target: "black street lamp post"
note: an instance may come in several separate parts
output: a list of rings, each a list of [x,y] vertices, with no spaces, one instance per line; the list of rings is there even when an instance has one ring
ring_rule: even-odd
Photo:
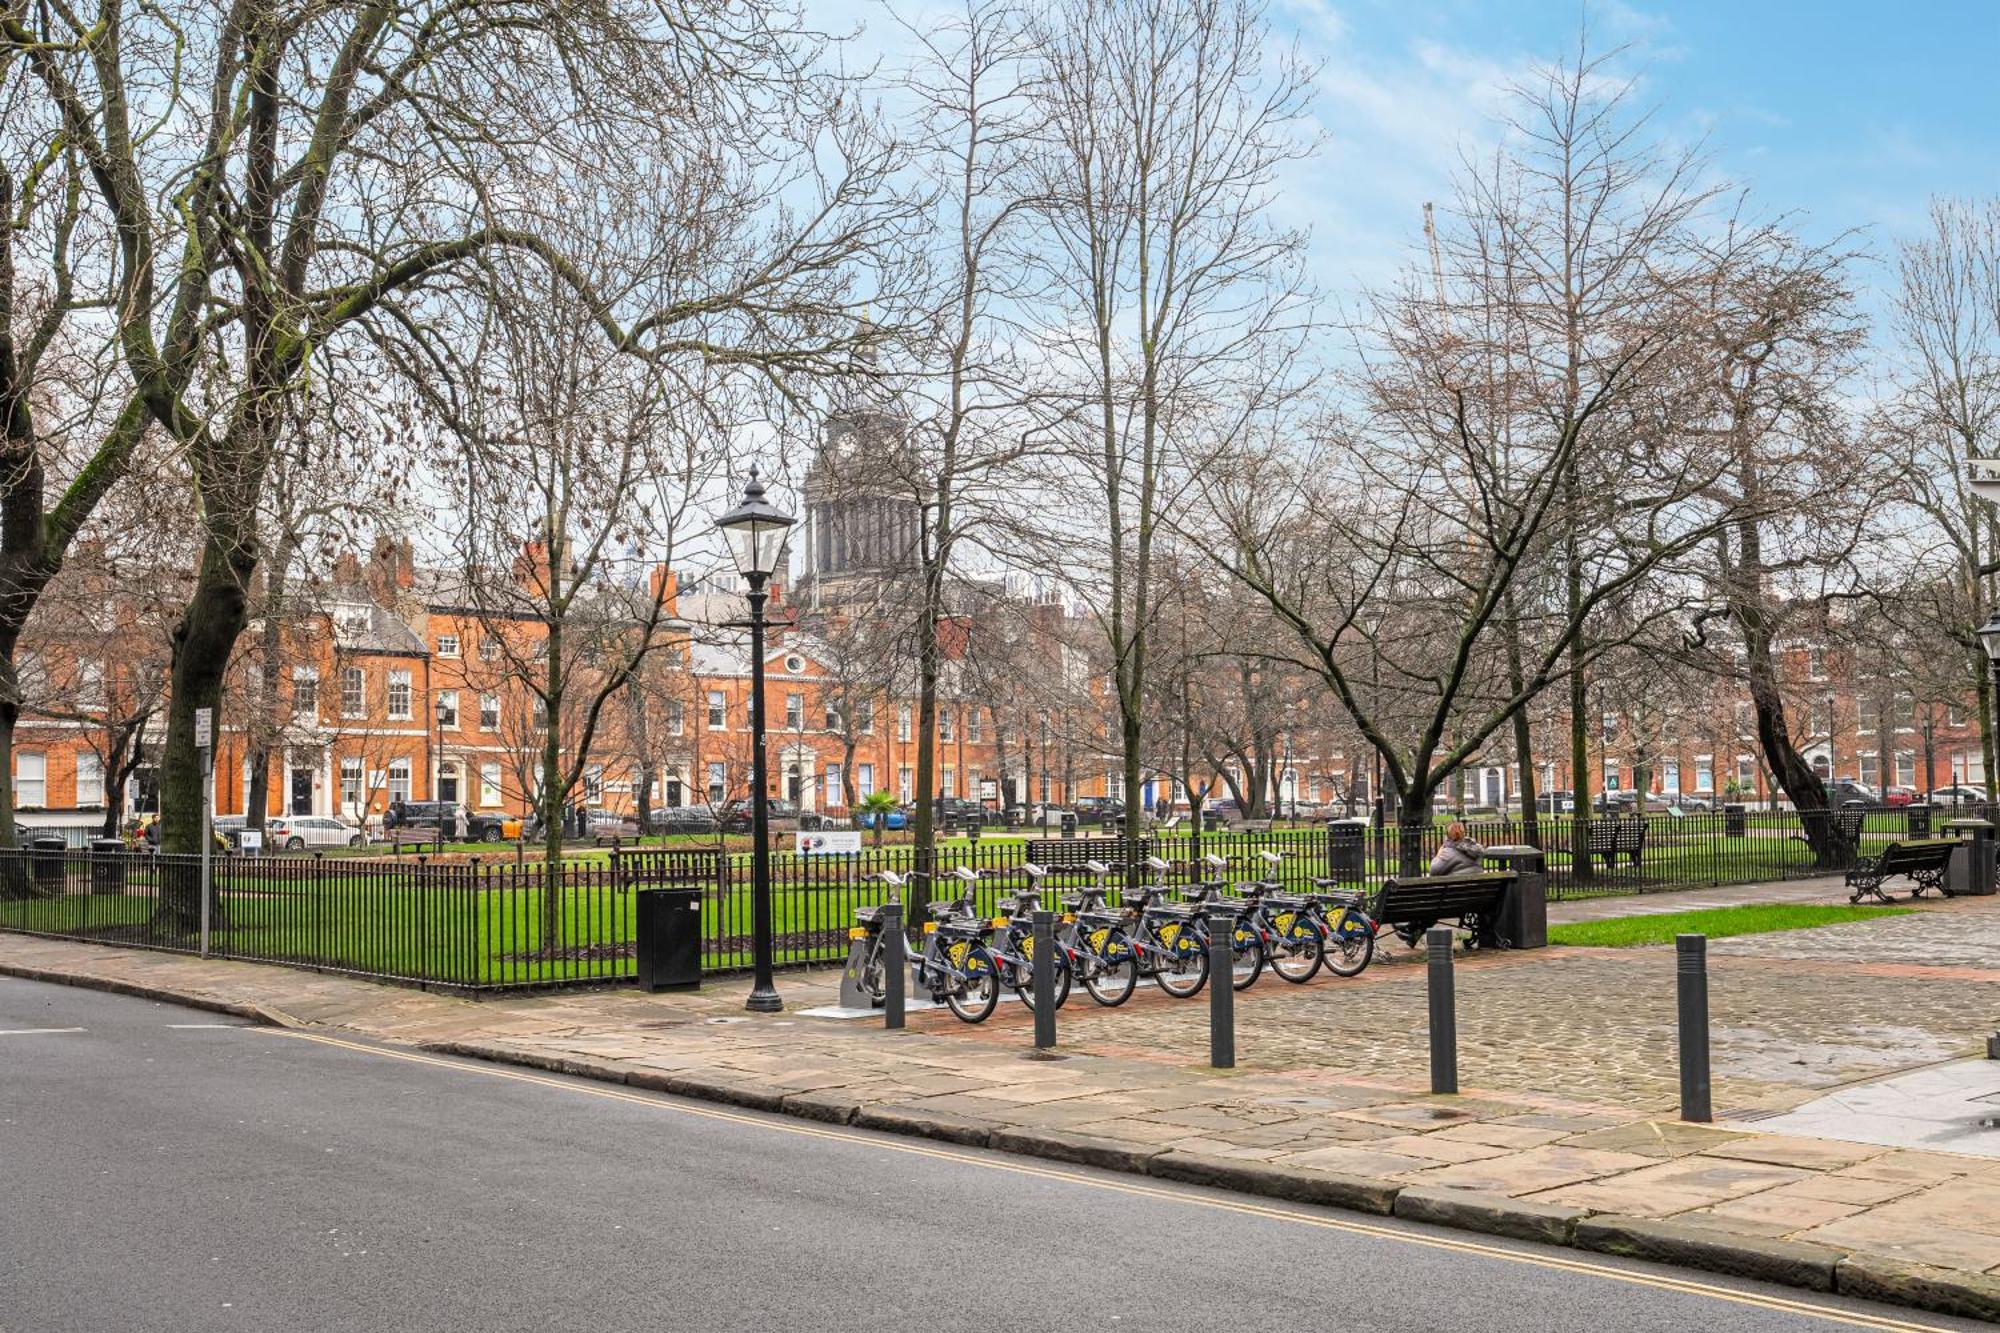
[[[1994,712],[2000,716],[2000,609],[1996,609],[1977,632],[1981,645],[1988,657],[1993,682]],[[1992,782],[1995,774],[1988,773],[1989,792],[1993,791]]]
[[[778,1012],[784,1007],[773,980],[774,946],[768,817],[764,648],[766,585],[777,567],[793,517],[769,503],[758,472],[753,465],[741,502],[716,522],[730,540],[738,569],[748,583],[749,630],[751,635],[752,797],[753,988],[745,1007],[756,1012]]]

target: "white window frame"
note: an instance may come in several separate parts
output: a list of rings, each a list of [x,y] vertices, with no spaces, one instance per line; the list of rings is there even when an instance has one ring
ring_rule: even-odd
[[[667,733],[672,736],[680,736],[684,734],[685,726],[685,706],[678,700],[668,700],[666,707],[666,719]]]
[[[367,674],[365,668],[356,666],[343,667],[341,682],[341,714],[343,718],[354,719],[367,718]]]
[[[481,694],[480,704],[479,727],[481,731],[497,731],[501,723],[500,700],[497,694],[489,692]]]
[[[364,762],[360,757],[343,757],[340,762],[339,774],[341,807],[344,812],[357,812],[362,808],[366,797]]]
[[[459,635],[454,634],[441,634],[438,638],[436,648],[436,655],[440,658],[455,659],[461,656],[461,647]]]
[[[442,729],[457,730],[459,726],[458,690],[442,690],[437,693],[435,708],[438,726]]]
[[[855,778],[857,799],[866,799],[873,791],[873,776],[874,768],[872,763],[864,762],[856,764]]]
[[[47,808],[47,754],[41,750],[16,750],[14,770],[14,795],[16,808]]]
[[[712,690],[706,692],[706,715],[707,729],[711,731],[727,730],[728,695],[723,691]]]
[[[907,704],[899,705],[897,727],[897,741],[907,743],[912,739],[912,713],[911,706]]]
[[[503,799],[502,766],[497,762],[489,761],[481,764],[479,772],[480,784],[480,804],[483,809],[500,805]]]
[[[316,666],[296,666],[292,674],[292,711],[295,716],[303,715],[316,720],[319,710],[319,688],[320,676]]]
[[[412,764],[408,758],[394,759],[388,765],[385,783],[389,799],[393,802],[399,800],[406,802],[412,799]]]
[[[413,721],[413,698],[412,673],[406,669],[391,669],[387,674],[385,694],[386,718],[391,721]]]

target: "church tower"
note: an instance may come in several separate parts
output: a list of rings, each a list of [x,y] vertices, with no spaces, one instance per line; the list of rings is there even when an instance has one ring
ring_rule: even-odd
[[[802,488],[806,509],[805,566],[797,581],[795,604],[802,609],[831,609],[878,600],[890,585],[915,577],[920,567],[923,479],[911,442],[908,421],[875,392],[872,377],[856,376],[861,383],[852,402],[829,415]],[[861,368],[872,368],[873,352],[862,355]]]

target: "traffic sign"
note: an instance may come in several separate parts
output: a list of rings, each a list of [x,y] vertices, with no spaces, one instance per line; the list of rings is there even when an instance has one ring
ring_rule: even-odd
[[[211,748],[213,741],[213,708],[197,708],[195,712],[195,737],[197,748],[206,749]]]

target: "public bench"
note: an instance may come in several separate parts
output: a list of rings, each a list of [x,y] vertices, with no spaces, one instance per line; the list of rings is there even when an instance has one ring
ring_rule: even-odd
[[[1024,860],[1052,871],[1084,871],[1091,861],[1113,862],[1122,860],[1128,853],[1134,860],[1155,854],[1153,839],[1145,838],[1130,842],[1124,840],[1095,838],[1096,839],[1030,840],[1026,843]]]
[[[644,887],[683,886],[717,887],[721,884],[722,852],[714,850],[688,849],[613,850],[611,861],[614,885],[620,889]]]
[[[1368,913],[1379,925],[1394,926],[1399,937],[1415,948],[1425,931],[1443,921],[1453,921],[1470,932],[1481,945],[1507,947],[1510,942],[1496,939],[1492,925],[1499,920],[1502,899],[1515,882],[1515,875],[1505,872],[1398,878],[1390,879],[1369,899]]]
[[[1603,861],[1607,869],[1615,869],[1619,856],[1628,856],[1633,866],[1641,864],[1648,827],[1647,820],[1640,817],[1595,820],[1588,827],[1587,844],[1592,859]]]
[[[1951,838],[1892,843],[1878,856],[1859,858],[1845,877],[1846,886],[1852,890],[1849,901],[1857,903],[1866,895],[1886,904],[1892,900],[1882,887],[1886,879],[1900,875],[1912,881],[1912,898],[1920,897],[1927,889],[1935,889],[1949,897],[1951,893],[1946,877],[1952,851],[1960,844]]]

